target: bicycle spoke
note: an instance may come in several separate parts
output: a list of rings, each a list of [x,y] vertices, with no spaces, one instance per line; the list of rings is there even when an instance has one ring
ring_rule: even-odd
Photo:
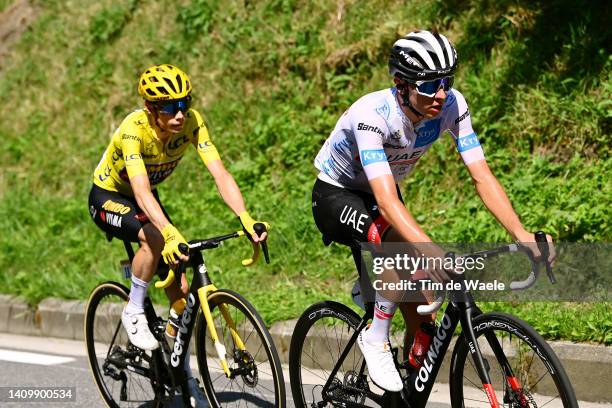
[[[489,401],[488,399],[486,400],[478,400],[470,398],[463,398],[468,401],[478,402],[487,403],[488,405]]]
[[[550,403],[554,400],[558,398],[559,396],[557,395],[547,402],[539,406],[542,407],[543,407]]]
[[[315,372],[311,370],[306,367],[302,366],[301,368],[306,371],[315,376],[318,377],[324,381],[328,380],[326,379],[328,378],[323,377]]]
[[[322,367],[320,363],[313,358],[310,354],[306,353],[303,353],[307,356],[311,358],[312,362],[317,364],[322,371],[323,371],[325,375],[329,376],[330,373]]]
[[[528,392],[532,392],[530,391],[535,388],[540,381],[548,374],[548,372],[544,372],[536,382],[527,389]]]

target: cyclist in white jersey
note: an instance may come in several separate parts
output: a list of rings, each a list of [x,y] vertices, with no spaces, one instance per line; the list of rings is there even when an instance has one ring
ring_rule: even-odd
[[[396,41],[390,53],[389,68],[395,87],[368,94],[356,101],[341,117],[315,159],[319,174],[313,190],[312,205],[315,221],[326,243],[334,241],[351,247],[358,270],[361,266],[359,245],[364,242],[376,243],[391,242],[428,243],[426,257],[444,257],[444,251],[434,244],[404,205],[397,184],[412,171],[417,162],[438,138],[446,131],[450,134],[484,204],[516,241],[533,242],[535,236],[524,228],[502,187],[488,167],[483,150],[472,128],[468,106],[462,94],[452,87],[457,61],[456,51],[447,38],[437,32],[415,31]],[[389,391],[402,390],[402,382],[393,361],[388,338],[391,320],[398,305],[377,293],[372,325],[359,334],[358,343],[367,363],[370,376],[377,385]],[[423,331],[434,324],[435,315],[421,316],[416,313],[417,303],[404,303],[400,306],[406,325],[407,344],[411,344],[412,338],[429,340]],[[427,343],[418,351],[415,339],[415,355],[410,354],[410,362],[415,365],[426,351]],[[438,281],[450,278],[445,270],[433,270],[429,273]]]

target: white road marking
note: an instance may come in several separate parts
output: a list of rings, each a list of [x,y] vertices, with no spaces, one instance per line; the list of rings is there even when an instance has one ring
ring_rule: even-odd
[[[4,361],[20,363],[41,365],[45,365],[45,366],[62,364],[74,361],[74,358],[51,355],[36,353],[24,352],[2,349],[0,349],[0,360]]]

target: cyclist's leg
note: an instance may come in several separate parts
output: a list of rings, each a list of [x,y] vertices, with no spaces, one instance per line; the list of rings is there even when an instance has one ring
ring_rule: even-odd
[[[138,347],[147,350],[157,349],[158,343],[150,331],[144,312],[144,302],[149,284],[151,280],[163,247],[163,241],[161,235],[142,213],[134,197],[126,196],[116,192],[105,190],[94,185],[89,196],[90,213],[97,226],[114,237],[132,242],[139,242],[141,247],[136,251],[132,264],[132,278],[129,301],[122,314],[122,321],[127,331],[131,342]]]
[[[410,291],[405,298],[399,304],[399,308],[402,314],[406,327],[402,344],[404,349],[404,359],[408,359],[408,354],[414,343],[415,335],[420,328],[424,329],[419,332],[417,344],[414,348],[415,355],[413,357],[417,360],[421,360],[423,354],[427,352],[428,347],[431,340],[431,333],[435,328],[434,323],[437,314],[421,315],[416,312],[419,305],[429,304],[433,299],[433,294],[429,291]],[[403,240],[396,230],[389,228],[383,238],[383,242],[402,242]],[[415,277],[419,278],[418,274],[423,271],[418,271]]]
[[[313,216],[318,227],[326,239],[334,241],[349,246],[352,250],[358,271],[362,269],[362,263],[360,253],[360,244],[369,242],[380,243],[381,229],[376,223],[380,216],[375,198],[372,194],[340,188],[318,180],[313,188],[312,203]],[[364,329],[359,336],[358,343],[366,360],[371,378],[378,386],[391,391],[400,391],[403,385],[395,365],[388,340],[390,323],[396,308],[395,304],[384,299],[381,295],[377,293],[373,322],[370,330]]]

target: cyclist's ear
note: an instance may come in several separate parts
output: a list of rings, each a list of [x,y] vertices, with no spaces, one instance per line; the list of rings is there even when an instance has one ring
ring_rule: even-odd
[[[400,78],[396,76],[394,78],[394,82],[398,91],[399,91],[401,95],[406,95],[408,92],[409,88],[409,84]]]

